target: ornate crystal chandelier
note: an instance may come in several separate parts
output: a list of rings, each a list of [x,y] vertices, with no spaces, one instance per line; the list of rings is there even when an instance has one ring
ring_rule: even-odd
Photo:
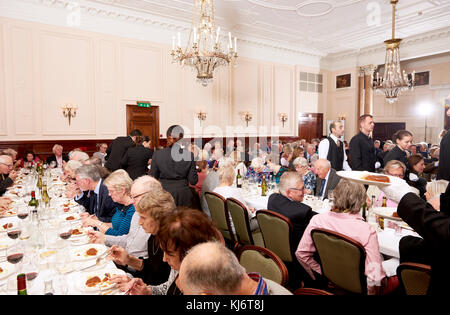
[[[175,35],[172,39],[172,49],[171,54],[173,62],[177,62],[182,66],[187,65],[193,67],[197,73],[197,82],[200,82],[203,86],[207,86],[213,79],[213,73],[216,68],[220,66],[225,66],[235,62],[237,55],[237,40],[234,36],[234,48],[232,40],[231,33],[228,33],[228,48],[226,52],[222,51],[220,41],[220,27],[216,29],[214,15],[214,7],[213,0],[194,0],[194,11],[192,25],[189,35],[186,47],[183,52],[181,45],[180,33],[178,33],[178,41],[175,48]]]
[[[379,72],[374,71],[372,81],[373,79],[373,89],[378,92],[385,94],[387,101],[391,104],[396,102],[400,93],[408,89],[413,90],[415,78],[415,70],[409,78],[405,71],[401,72],[399,47],[402,39],[395,39],[395,11],[398,0],[392,0],[389,2],[393,5],[392,20],[392,39],[385,41],[386,49],[384,72],[383,77],[380,77]]]

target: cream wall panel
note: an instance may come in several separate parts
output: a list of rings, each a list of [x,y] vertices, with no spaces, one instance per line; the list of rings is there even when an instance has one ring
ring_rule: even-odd
[[[28,28],[16,27],[10,27],[11,55],[10,53],[11,62],[12,97],[13,99],[12,104],[14,112],[15,135],[34,135],[36,132],[36,125],[37,109],[33,95],[33,84],[34,80],[33,63],[33,56],[34,52],[32,31]]]
[[[96,51],[97,81],[97,102],[99,115],[97,117],[97,133],[104,135],[116,135],[121,132],[118,129],[118,119],[117,110],[119,93],[117,88],[118,84],[118,69],[117,46],[114,41],[99,40]]]
[[[163,87],[165,80],[163,73],[163,49],[159,47],[150,45],[141,45],[129,43],[122,43],[121,48],[121,69],[122,75],[120,76],[122,80],[121,84],[122,88],[122,98],[129,100],[139,100],[162,101],[164,92]]]
[[[42,104],[43,108],[42,115],[44,130],[43,135],[66,135],[70,134],[87,135],[95,135],[95,125],[96,109],[94,95],[94,83],[93,46],[92,39],[88,37],[71,35],[62,33],[42,32],[40,40],[40,85],[42,93]],[[62,116],[61,106],[67,103],[78,105],[77,115],[72,121],[71,126],[68,125],[68,119]]]
[[[5,67],[4,60],[5,51],[6,44],[5,46],[4,29],[4,24],[0,22],[0,80],[0,135],[3,136],[7,135],[7,111],[5,80]]]
[[[294,78],[294,67],[276,66],[274,68],[273,92],[274,96],[274,101],[271,114],[272,120],[272,125],[278,127],[279,134],[286,135],[294,134],[295,124],[296,126],[294,99],[294,91],[295,87]],[[288,120],[283,124],[279,119],[279,113],[284,113],[288,115]],[[274,129],[272,133],[277,133]]]
[[[232,85],[233,98],[232,102],[233,118],[233,123],[236,129],[240,130],[242,125],[246,131],[253,134],[256,133],[258,122],[258,109],[260,108],[261,98],[260,66],[257,62],[250,61],[245,59],[241,59],[237,68],[233,68]],[[241,113],[243,112],[250,112],[253,118],[249,123],[247,129],[246,123],[242,118]]]

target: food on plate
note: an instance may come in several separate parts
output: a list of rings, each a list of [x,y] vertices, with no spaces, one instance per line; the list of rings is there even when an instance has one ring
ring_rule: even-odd
[[[83,234],[83,230],[82,232],[81,230],[77,228],[78,229],[73,229],[72,231],[72,235],[79,235]]]
[[[392,214],[392,218],[393,217],[399,218],[399,214],[398,216],[397,212],[393,212]]]
[[[86,286],[89,287],[94,287],[101,282],[101,279],[97,276],[96,276],[89,278],[86,282]]]
[[[70,216],[65,219],[67,220],[75,220],[75,217],[71,216]]]
[[[3,271],[3,270],[0,266],[0,273],[4,272]]]
[[[70,208],[68,207],[64,207],[63,211],[64,209],[64,212],[69,212],[70,210]]]
[[[94,248],[91,248],[86,251],[86,255],[91,256],[96,256],[98,252],[98,250]]]
[[[111,285],[112,284],[110,281],[112,277],[110,273],[104,273],[103,279],[101,279],[101,277],[97,275],[93,276],[89,276],[86,282],[85,283],[86,286],[90,288],[98,286],[106,287]]]
[[[13,226],[13,224],[11,223],[7,223],[2,226],[4,230],[5,229],[6,231],[6,229],[14,227]]]
[[[386,183],[390,183],[390,180],[388,176],[382,175],[374,175],[368,174],[370,175],[364,175],[361,179],[373,181]]]

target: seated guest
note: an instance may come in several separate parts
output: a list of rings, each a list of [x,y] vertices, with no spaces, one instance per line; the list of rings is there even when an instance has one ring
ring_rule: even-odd
[[[0,197],[0,213],[1,215],[4,211],[9,210],[10,206],[10,205],[12,202],[12,200],[10,198],[6,197]]]
[[[410,155],[418,154],[417,145],[415,144],[411,144],[409,148],[408,147],[408,151],[410,152]]]
[[[223,166],[219,167],[218,173],[219,181],[219,185],[212,191],[220,195],[225,199],[230,198],[234,198],[240,202],[246,207],[248,214],[250,222],[250,229],[253,231],[259,228],[256,218],[254,214],[254,209],[248,207],[242,194],[240,189],[232,186],[234,179],[236,175],[234,171],[234,167],[230,164]],[[234,232],[234,226],[232,221],[231,223],[232,228]]]
[[[0,155],[7,155],[11,157],[14,165],[13,164],[13,169],[16,170],[20,165],[20,160],[17,160],[17,156],[18,152],[13,149],[9,148],[1,150]]]
[[[335,170],[331,168],[331,165],[329,161],[325,159],[318,159],[314,164],[314,171],[317,176],[315,188],[315,196],[317,196],[322,200],[327,199],[329,192],[333,191],[333,190],[339,182],[342,177],[338,176]]]
[[[75,150],[71,152],[69,156],[69,160],[75,160],[81,162],[83,165],[88,159],[89,161],[89,155],[86,153],[82,151]]]
[[[425,159],[429,159],[429,149],[427,143],[423,142],[421,143],[419,143],[418,148],[419,146],[419,151],[418,153],[422,155],[424,158]]]
[[[106,223],[110,223],[115,210],[118,205],[114,202],[109,194],[108,188],[104,184],[97,167],[93,165],[84,165],[75,170],[76,184],[77,189],[75,197],[75,201],[84,207],[87,211],[79,215],[84,218],[90,215],[95,217],[102,222]]]
[[[101,162],[101,164],[103,167],[106,161],[105,159],[106,153],[106,149],[107,151],[108,145],[105,143],[97,143],[96,148],[97,146],[97,152],[93,153],[93,157],[97,157],[100,158]]]
[[[274,193],[270,195],[267,206],[268,210],[276,212],[290,219],[293,225],[293,238],[291,241],[292,249],[292,253],[294,253],[299,242],[312,216],[316,214],[308,205],[302,203],[304,195],[304,186],[302,178],[297,172],[286,172],[281,177],[279,188],[279,193]]]
[[[87,164],[96,166],[99,170],[100,171],[100,175],[102,179],[106,179],[111,173],[108,169],[103,166],[100,158],[93,156],[83,163],[85,164],[83,165],[87,165]]]
[[[385,174],[398,177],[403,179],[406,171],[406,165],[400,161],[395,160],[391,160],[386,163],[383,173]],[[376,204],[380,206],[381,206],[382,202],[382,200],[385,195],[382,191],[378,196]],[[386,202],[386,206],[389,207],[397,207],[397,203],[396,203],[389,199],[387,199]]]
[[[178,285],[181,292],[185,295],[202,295],[206,294],[211,295],[293,295],[290,291],[273,281],[265,278],[256,273],[251,273],[247,274],[245,268],[241,266],[235,254],[224,246],[218,242],[206,242],[197,245],[190,249],[181,264]]]
[[[146,232],[139,223],[139,212],[135,211],[131,220],[129,233],[124,235],[114,236],[116,235],[106,235],[103,233],[96,231],[88,231],[88,235],[91,243],[95,243],[104,244],[109,247],[117,245],[123,248],[129,255],[143,259],[148,258],[148,240],[151,234]],[[146,175],[140,177],[134,181],[131,187],[130,196],[135,207],[136,208],[143,196],[150,191],[162,191],[162,187],[159,181],[150,176]],[[137,271],[130,266],[126,266],[125,269],[133,275]]]
[[[445,180],[437,180],[435,181],[429,182],[427,183],[425,196],[428,203],[432,205],[434,209],[439,210],[440,210],[440,198],[441,194],[445,193],[449,183],[449,181]]]
[[[198,174],[198,181],[195,185],[191,185],[191,187],[193,187],[198,195],[201,196],[202,186],[205,179],[207,175],[208,165],[207,161],[205,160],[200,160],[196,162],[196,167]]]
[[[116,235],[114,236],[128,234],[130,227],[131,220],[135,212],[135,210],[130,193],[131,187],[133,182],[126,171],[119,169],[108,176],[104,182],[104,184],[107,188],[112,200],[117,204],[116,209],[110,223],[105,223],[97,219],[89,217],[82,218],[82,222],[83,226],[97,227],[97,230],[108,235]]]
[[[377,293],[378,287],[387,285],[387,280],[385,272],[382,265],[382,257],[380,253],[376,231],[368,223],[364,221],[360,213],[361,208],[366,201],[367,195],[363,185],[343,178],[336,187],[334,191],[334,200],[332,209],[328,212],[316,215],[311,220],[303,235],[296,252],[296,256],[298,260],[310,274],[315,279],[317,274],[321,275],[321,269],[320,264],[314,257],[316,250],[311,235],[312,230],[318,228],[325,228],[345,235],[355,240],[363,245],[366,253],[365,268],[365,272],[369,294]]]
[[[164,254],[159,245],[159,242],[156,236],[160,228],[161,221],[164,216],[169,215],[174,212],[176,208],[173,197],[166,191],[162,189],[151,190],[145,193],[136,205],[136,210],[139,216],[139,223],[146,233],[150,235],[147,242],[147,247],[148,257],[144,259],[139,258],[131,255],[122,247],[115,245],[111,246],[111,257],[116,264],[120,266],[125,266],[133,268],[135,276],[148,285],[159,285],[165,282],[169,276],[170,268],[168,264],[164,261]],[[132,279],[127,276],[118,277],[114,280],[125,285]]]
[[[408,157],[408,161],[410,173],[406,180],[408,184],[415,188],[419,190],[419,195],[422,199],[426,200],[425,194],[426,190],[427,181],[424,177],[423,172],[425,168],[424,159],[421,154],[415,154]]]
[[[18,173],[17,172],[13,170],[14,165],[13,163],[13,159],[8,155],[0,155],[0,196],[1,196],[6,192],[7,188],[13,185],[18,175]]]
[[[157,237],[160,246],[164,253],[163,260],[169,264],[171,269],[168,279],[165,283],[155,286],[147,286],[145,282],[140,278],[136,278],[130,279],[126,276],[113,277],[113,282],[115,282],[121,291],[129,291],[133,295],[180,295],[181,293],[176,284],[177,279],[180,266],[189,249],[198,244],[209,241],[219,241],[223,242],[223,238],[216,226],[205,214],[197,210],[184,208],[181,208],[162,217],[159,223],[159,228],[157,233]]]
[[[305,190],[305,194],[313,194],[315,189],[316,180],[316,176],[309,166],[308,162],[305,158],[301,157],[299,157],[294,160],[293,165],[297,173],[301,175],[304,184]]]
[[[60,144],[55,144],[53,147],[52,151],[54,154],[46,159],[46,163],[48,164],[50,168],[59,167],[57,168],[62,168],[63,166],[63,161],[68,162],[69,158],[63,153],[63,148]]]
[[[270,177],[270,171],[268,167],[264,165],[262,158],[258,157],[257,157],[252,160],[251,164],[248,168],[246,176],[249,177],[255,177],[255,178],[259,184],[262,180],[265,175],[265,177],[267,181]]]
[[[25,150],[24,156],[19,160],[20,162],[19,166],[22,168],[26,168],[35,167],[38,161],[39,162],[40,161],[39,157],[37,157],[33,151],[29,150],[27,150],[26,152]]]
[[[289,162],[289,168],[292,170],[294,170],[293,161],[298,157],[304,157],[305,153],[305,151],[302,147],[298,146],[293,151],[292,156]]]
[[[440,148],[438,147],[432,147],[430,150],[430,157],[429,159],[425,159],[425,167],[423,172],[425,177],[428,182],[431,181],[436,178],[439,172],[439,162]]]
[[[283,144],[282,151],[280,161],[280,163],[282,166],[289,167],[289,163],[292,158],[292,152],[293,152],[292,148],[290,144],[285,144],[284,146]]]
[[[135,138],[138,144],[139,145],[132,147],[128,148],[128,149],[122,158],[120,162],[120,167],[128,172],[129,175],[133,180],[139,177],[147,174],[149,170],[148,167],[150,165],[153,154],[153,150],[150,149],[150,145],[151,141],[148,136],[139,136]]]
[[[270,153],[266,158],[266,163],[269,169],[274,175],[273,175],[277,184],[280,182],[280,181],[281,176],[286,172],[290,169],[279,164],[279,154],[275,153]]]
[[[61,180],[66,182],[70,182],[75,180],[75,172],[78,168],[82,166],[82,163],[78,161],[74,160],[69,160],[65,165],[63,168],[63,173],[60,177]]]

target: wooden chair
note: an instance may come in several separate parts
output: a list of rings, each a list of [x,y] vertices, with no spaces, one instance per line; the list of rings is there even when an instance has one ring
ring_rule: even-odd
[[[258,210],[256,214],[258,222],[262,235],[264,243],[264,247],[272,251],[285,262],[289,263],[295,261],[291,249],[291,242],[293,230],[292,222],[284,216],[275,212],[268,210]]]
[[[212,221],[216,223],[219,230],[222,234],[225,240],[231,242],[230,248],[233,249],[236,243],[236,239],[231,227],[230,218],[226,205],[226,200],[220,195],[216,193],[212,192],[205,192],[205,197],[208,207],[210,211]]]
[[[429,287],[431,275],[431,266],[422,264],[407,262],[405,262],[400,264],[397,268],[397,274],[400,285],[403,291],[407,295],[426,295]]]
[[[264,243],[262,237],[260,229],[258,229],[252,232],[250,226],[250,221],[247,209],[242,203],[237,200],[233,198],[227,198],[226,201],[226,207],[229,214],[234,225],[235,230],[236,234],[236,240],[240,246],[249,245],[255,245],[259,246],[264,247]]]
[[[317,228],[310,232],[320,260],[322,275],[328,279],[334,286],[350,293],[365,295],[367,294],[367,280],[365,274],[365,261],[366,255],[364,247],[358,242],[342,234],[330,230]]]
[[[289,278],[288,271],[282,260],[273,252],[265,248],[252,245],[247,245],[239,248],[237,253],[237,257],[241,265],[245,268],[247,272],[257,272],[263,277],[271,280],[283,286],[287,285]]]

